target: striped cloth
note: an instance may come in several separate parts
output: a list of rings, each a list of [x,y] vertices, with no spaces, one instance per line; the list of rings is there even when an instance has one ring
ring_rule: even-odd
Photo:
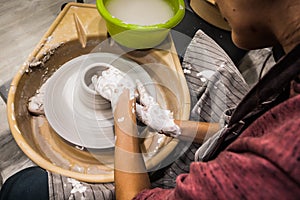
[[[228,121],[229,117],[230,116],[224,115],[225,111],[234,108],[240,101],[249,89],[247,84],[233,62],[219,45],[202,31],[198,30],[187,49],[184,58],[182,66],[189,89],[192,103],[192,108],[189,120],[209,122],[218,122],[222,125]],[[183,154],[168,167],[167,167],[163,173],[157,173],[161,176],[151,184],[154,187],[169,188],[175,187],[176,182],[176,178],[180,173],[189,173],[189,167],[191,162],[195,161],[194,158],[196,152],[200,146],[199,144],[182,142],[178,147],[179,151],[183,149],[187,149]],[[210,138],[211,136],[207,134],[206,139]]]
[[[210,122],[219,122],[223,125],[227,121],[223,114],[225,110],[227,110],[236,106],[249,89],[247,84],[240,73],[226,53],[209,37],[203,32],[200,29],[195,35],[187,49],[182,65],[190,92],[192,103],[191,120]],[[115,199],[114,187],[114,183],[98,184],[91,184],[77,181],[61,175],[49,172],[48,174],[49,186],[49,199],[53,200],[70,199],[75,200],[90,199]],[[150,174],[152,182],[152,187],[171,188],[175,187],[177,176],[182,173],[188,173],[189,169],[190,163],[194,161],[194,156],[200,145],[193,143],[181,142],[171,155],[176,160],[170,165],[162,169],[156,171]]]
[[[100,199],[102,200],[115,199],[114,184],[112,183],[94,184],[90,183],[80,182],[74,179],[63,176],[59,174],[55,173],[48,172],[49,197],[50,200],[93,200]]]

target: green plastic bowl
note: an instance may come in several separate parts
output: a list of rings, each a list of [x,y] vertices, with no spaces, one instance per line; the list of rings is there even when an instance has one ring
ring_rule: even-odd
[[[169,20],[165,23],[146,26],[133,24],[124,23],[123,21],[112,16],[106,8],[106,3],[110,0],[96,0],[97,9],[106,22],[107,29],[110,35],[115,41],[124,46],[129,48],[136,49],[143,49],[152,48],[158,45],[164,41],[168,34],[171,28],[175,26],[183,19],[185,12],[185,7],[184,0],[166,0],[173,9],[174,11],[174,16]],[[140,15],[136,17],[141,17]]]

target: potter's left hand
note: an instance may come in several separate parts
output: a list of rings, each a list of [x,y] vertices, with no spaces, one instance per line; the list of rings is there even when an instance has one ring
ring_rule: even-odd
[[[125,88],[119,97],[114,110],[114,120],[115,130],[119,129],[120,130],[127,135],[136,137],[138,136],[137,131],[136,119],[135,106],[135,98],[130,98],[130,94],[129,96],[130,91],[129,90]],[[118,138],[118,131],[116,131],[116,135]]]
[[[138,99],[139,102],[136,103],[136,112],[138,119],[159,133],[165,134],[165,135],[174,137],[178,137],[181,133],[179,126],[175,124],[173,116],[173,113],[169,110],[161,108],[160,106],[151,95],[147,92],[145,88],[140,81],[136,80],[137,85]]]
[[[108,69],[104,70],[100,76],[96,75],[92,77],[92,83],[94,87],[96,92],[109,101],[111,101],[112,105],[115,105],[116,102],[119,97],[122,93],[125,88],[129,90],[133,97],[135,86],[135,85],[128,75],[118,69],[113,67],[109,67]]]

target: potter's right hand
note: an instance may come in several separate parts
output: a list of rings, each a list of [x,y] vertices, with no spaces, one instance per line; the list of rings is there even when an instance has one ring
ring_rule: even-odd
[[[173,116],[173,112],[169,110],[161,108],[161,107],[151,95],[147,92],[145,88],[139,80],[136,81],[137,85],[138,98],[139,102],[136,103],[136,111],[138,119],[151,128],[159,133],[165,134],[165,135],[174,137],[178,137],[181,133],[179,126],[175,124]]]

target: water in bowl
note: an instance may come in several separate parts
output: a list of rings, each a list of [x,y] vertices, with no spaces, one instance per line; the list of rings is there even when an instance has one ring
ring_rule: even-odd
[[[164,0],[109,0],[106,5],[107,10],[111,13],[111,15],[123,21],[124,23],[140,25],[152,25],[164,23],[174,16],[174,12],[171,6]]]

